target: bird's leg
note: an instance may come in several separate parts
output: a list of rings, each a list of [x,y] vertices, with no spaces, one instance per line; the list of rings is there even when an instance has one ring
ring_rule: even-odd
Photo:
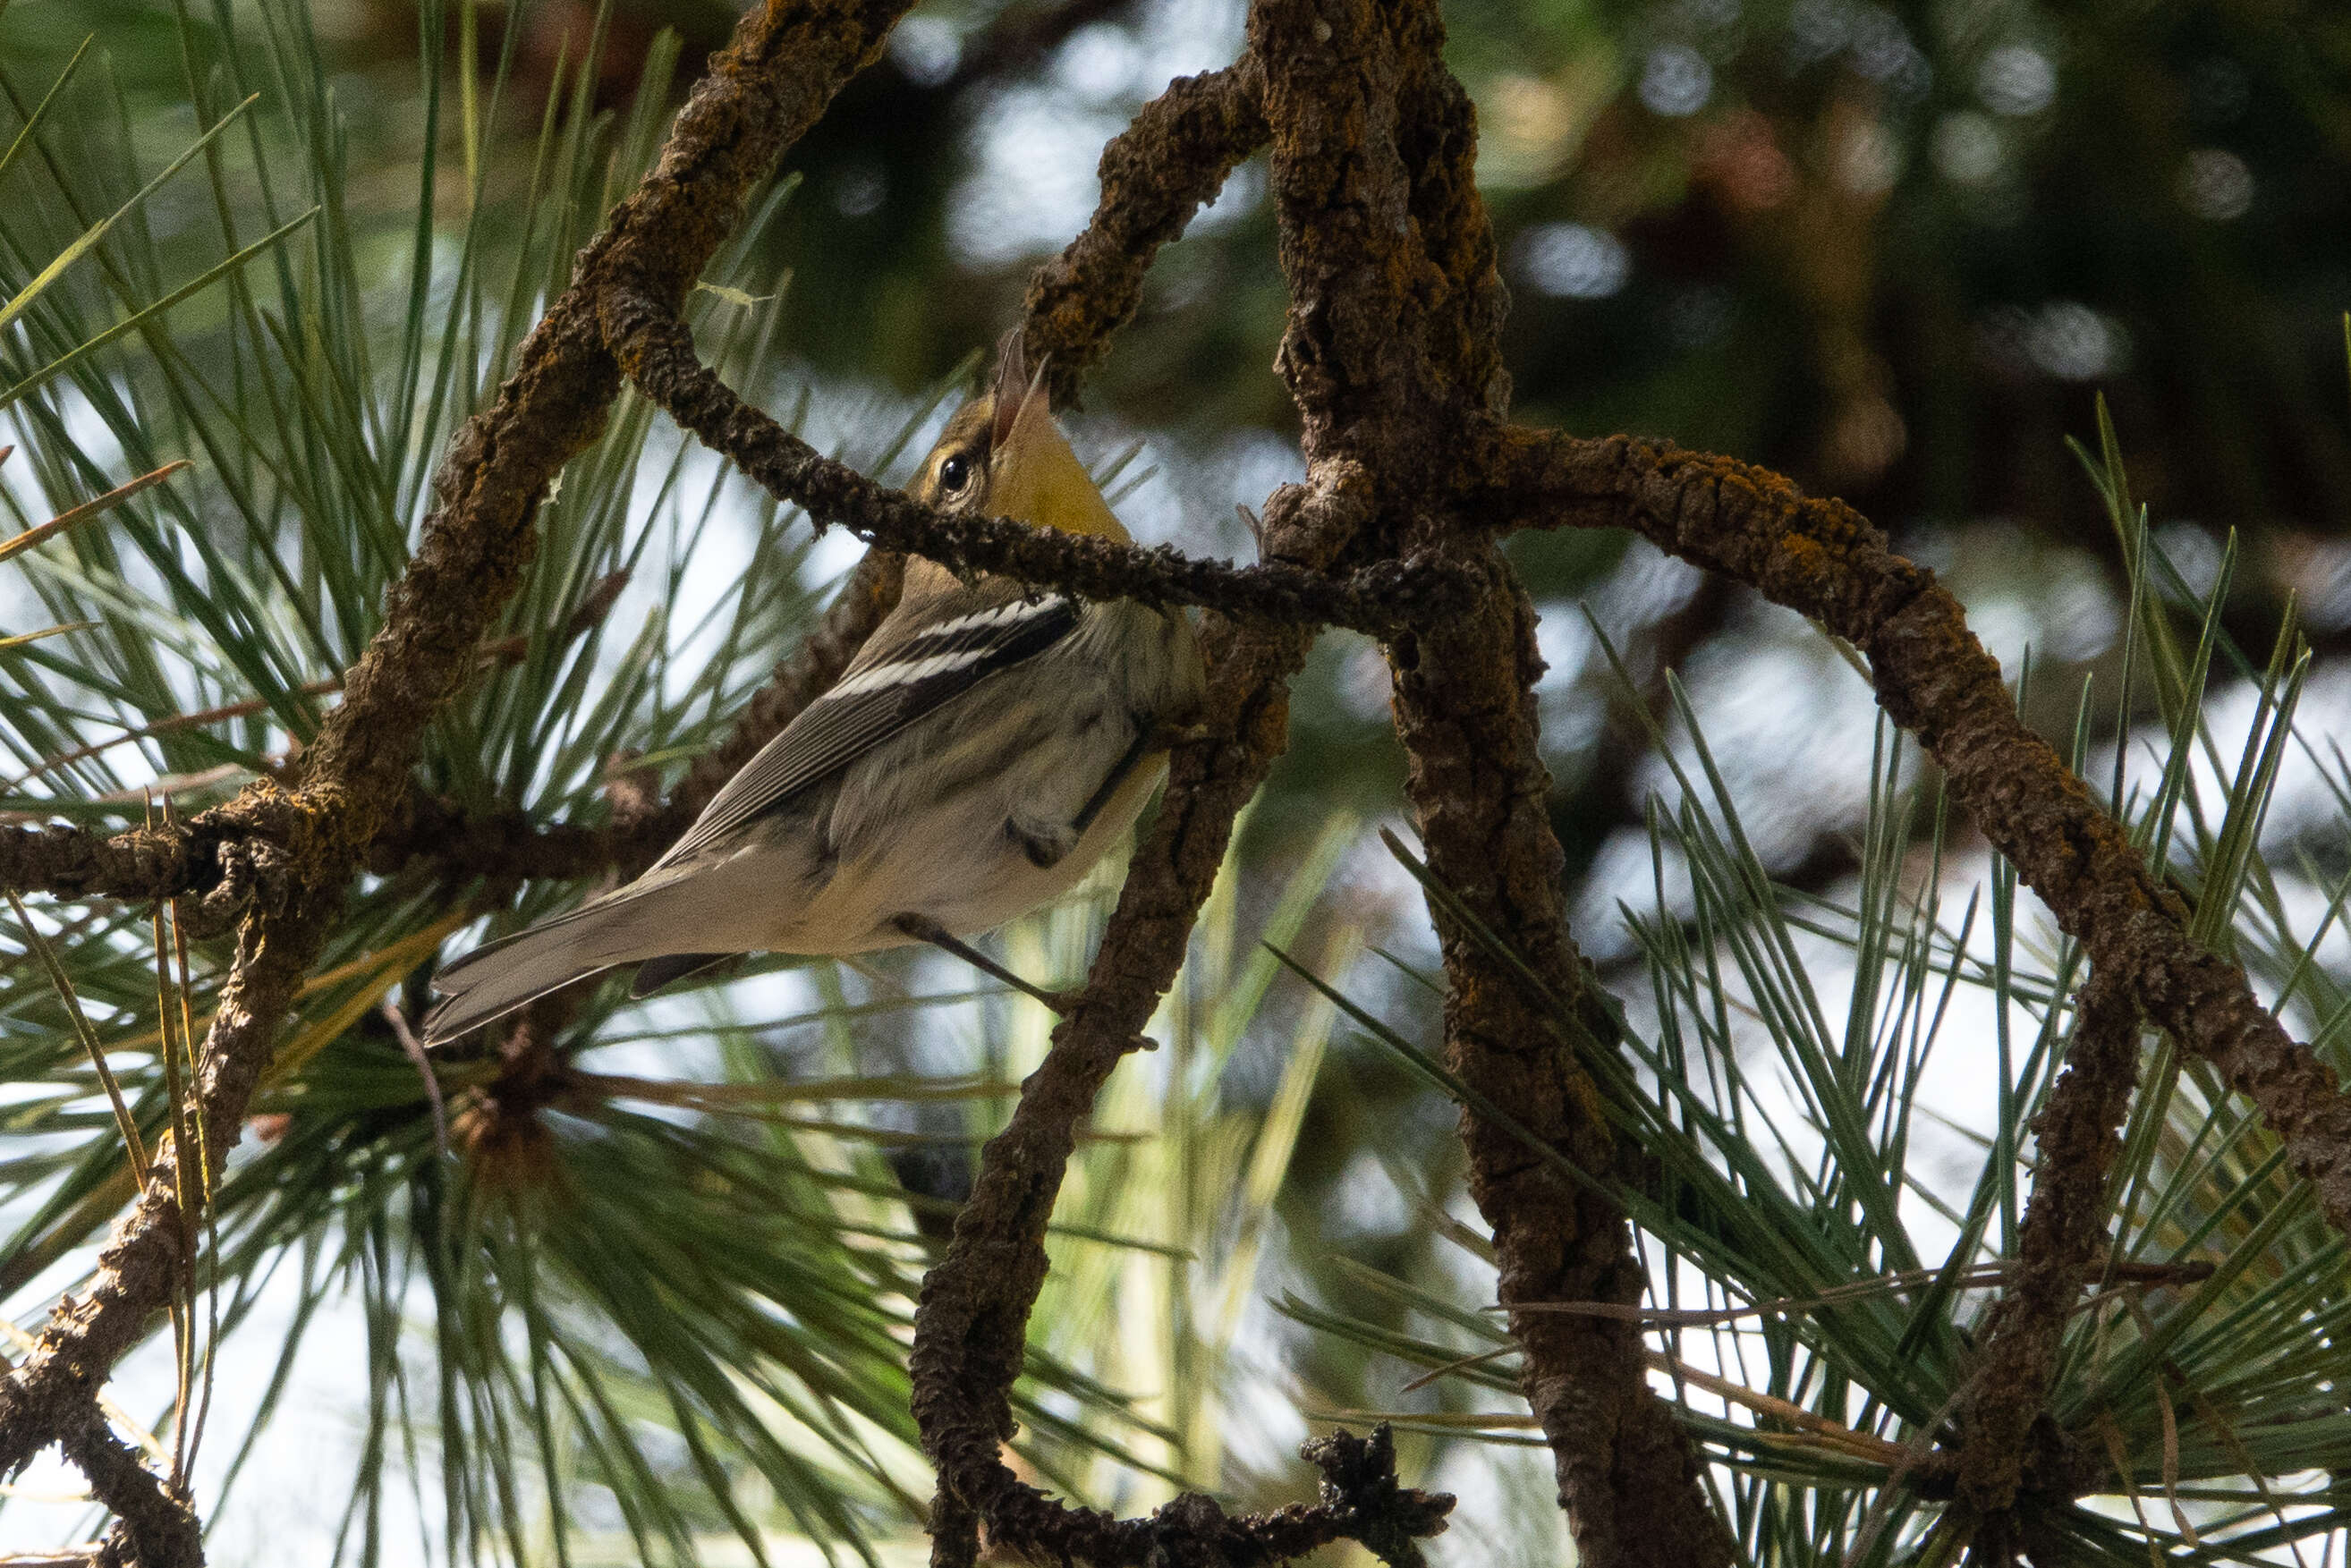
[[[1075,847],[1134,770],[1152,750],[1166,745],[1157,727],[1141,727],[1132,744],[1067,825],[1043,829],[1023,822],[1019,815],[1006,820],[1006,835],[1020,846],[1029,862],[1040,870],[1050,870]]]
[[[1074,838],[1081,838],[1125,780],[1151,749],[1155,732],[1151,727],[1141,727],[1134,741],[1072,820],[1070,829]]]
[[[956,937],[933,919],[918,914],[907,913],[897,915],[891,924],[901,933],[915,940],[934,946],[1027,995],[1060,1015],[1068,1016],[1080,992],[1050,990],[1029,982]]]

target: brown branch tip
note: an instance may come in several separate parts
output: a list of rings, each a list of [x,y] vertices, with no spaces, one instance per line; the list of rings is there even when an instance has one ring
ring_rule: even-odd
[[[1343,1541],[1356,1542],[1391,1568],[1423,1568],[1419,1542],[1445,1531],[1455,1498],[1404,1487],[1395,1479],[1393,1432],[1384,1422],[1365,1438],[1343,1431],[1302,1444],[1300,1456],[1322,1470],[1318,1502],[1291,1504],[1269,1512],[1231,1517],[1206,1493],[1185,1493],[1142,1519],[1121,1520],[1096,1511],[1065,1508],[1024,1486],[988,1511],[989,1540],[1036,1560],[1099,1568],[1255,1568],[1291,1561]]]

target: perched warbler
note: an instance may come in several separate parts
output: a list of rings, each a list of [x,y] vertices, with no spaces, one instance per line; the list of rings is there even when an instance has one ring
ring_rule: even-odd
[[[685,835],[636,882],[458,959],[435,978],[444,998],[425,1021],[428,1044],[455,1038],[589,973],[635,963],[634,996],[748,950],[840,956],[928,940],[977,960],[956,938],[991,929],[1069,891],[1130,826],[1165,772],[1166,736],[1190,719],[1204,692],[1204,669],[1187,614],[1123,601],[1091,602],[989,574],[967,581],[918,556],[908,560],[900,601],[832,687],[800,714],[723,788]],[[1026,374],[1017,331],[1007,338],[991,386],[955,414],[909,490],[938,509],[1126,540],[1128,537],[1051,416],[1040,381]]]

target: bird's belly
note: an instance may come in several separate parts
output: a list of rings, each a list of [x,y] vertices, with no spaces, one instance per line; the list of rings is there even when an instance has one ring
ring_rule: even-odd
[[[767,944],[775,950],[821,956],[845,955],[904,945],[910,940],[893,925],[898,915],[918,913],[961,937],[990,930],[1070,892],[1128,830],[1165,771],[1165,757],[1147,759],[1123,781],[1072,849],[1050,867],[1039,867],[1005,829],[1012,804],[998,789],[969,789],[952,808],[922,813],[899,835],[840,861],[834,873]]]

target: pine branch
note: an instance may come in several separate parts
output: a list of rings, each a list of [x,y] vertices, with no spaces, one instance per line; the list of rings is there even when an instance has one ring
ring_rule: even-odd
[[[1055,1032],[1048,1057],[1026,1084],[1009,1126],[984,1149],[980,1172],[945,1254],[925,1281],[910,1364],[914,1419],[941,1483],[932,1516],[935,1564],[975,1562],[983,1522],[991,1541],[1066,1562],[1255,1560],[1234,1552],[1259,1521],[1229,1521],[1206,1498],[1183,1498],[1150,1521],[1121,1521],[1062,1505],[1019,1481],[999,1455],[1011,1428],[1010,1390],[1026,1357],[1026,1327],[1047,1269],[1042,1238],[1082,1118],[1120,1059],[1144,1042],[1139,1034],[1182,963],[1193,925],[1213,884],[1238,815],[1287,744],[1287,681],[1301,664],[1311,636],[1303,626],[1211,618],[1205,640],[1211,674],[1201,739],[1175,749],[1166,792],[1147,838],[1138,845],[1084,988]],[[1116,186],[1105,152],[1105,198],[1092,225],[1032,285],[1027,338],[1081,365],[1133,311],[1132,298],[1064,309],[1062,290],[1109,271],[1102,287],[1139,287],[1140,268],[1129,274],[1112,257],[1174,237],[1247,149],[1238,138],[1201,151],[1183,104],[1244,89],[1254,72],[1247,64],[1177,85],[1119,139],[1119,159],[1136,171],[1193,170],[1186,179],[1144,176]],[[1267,556],[1317,574],[1343,551],[1364,519],[1355,495],[1287,486],[1267,506]],[[1438,1530],[1447,1500],[1396,1492],[1420,1511],[1400,1521],[1391,1511],[1371,1511],[1351,1522],[1328,1511],[1358,1505],[1326,1496],[1317,1542],[1345,1537],[1405,1554],[1412,1537]],[[1378,1437],[1377,1470],[1394,1491],[1392,1455]]]
[[[2332,1225],[2351,1234],[2351,1104],[2331,1068],[2294,1040],[2252,994],[2243,967],[2195,944],[2179,898],[2151,874],[2141,853],[2048,744],[2023,726],[1994,661],[1968,627],[1963,610],[1929,570],[1891,552],[1883,535],[1844,502],[1806,497],[1783,476],[1732,460],[1620,437],[1587,440],[1532,430],[1510,430],[1498,450],[1499,507],[1524,527],[1631,527],[1668,552],[1753,586],[1773,601],[1815,619],[1866,655],[1881,706],[1918,738],[1947,771],[1952,791],[2068,933],[2084,941],[2095,968],[2123,977],[2146,1016],[2220,1070],[2287,1145],[2292,1170],[2312,1185]]]
[[[1020,1482],[999,1456],[1012,1426],[1009,1391],[1025,1360],[1026,1325],[1047,1271],[1044,1233],[1075,1142],[1075,1130],[1120,1059],[1144,1042],[1139,1034],[1182,964],[1191,930],[1221,863],[1235,819],[1287,744],[1287,680],[1301,665],[1310,640],[1302,630],[1217,621],[1204,638],[1211,673],[1201,740],[1175,748],[1166,793],[1148,835],[1137,848],[1085,987],[1054,1033],[1049,1055],[1025,1084],[1009,1125],[984,1148],[979,1176],[957,1218],[949,1249],[925,1281],[910,1364],[914,1412],[925,1449],[939,1470],[940,1503],[934,1508],[934,1564],[972,1562],[975,1525],[984,1520],[992,1541],[1050,1554],[1077,1542],[1103,1546],[1099,1516],[1069,1509]],[[1325,560],[1343,548],[1362,516],[1343,497],[1314,497],[1295,488],[1279,492],[1267,517],[1269,541],[1291,559]],[[1064,1557],[1096,1563],[1130,1559],[1087,1557],[1071,1550]]]
[[[1436,878],[1533,968],[1552,997],[1572,1007],[1585,980],[1562,906],[1561,850],[1543,806],[1550,782],[1538,748],[1531,604],[1495,547],[1483,503],[1483,460],[1509,399],[1499,335],[1504,303],[1490,225],[1474,181],[1475,113],[1442,60],[1444,28],[1436,5],[1259,0],[1249,17],[1251,49],[1266,63],[1273,191],[1291,308],[1277,362],[1300,412],[1309,475],[1347,475],[1375,517],[1364,541],[1375,557],[1426,551],[1487,588],[1465,612],[1389,635],[1397,732],[1408,756],[1408,788]],[[1585,1169],[1606,1172],[1617,1160],[1596,1087],[1552,1026],[1555,1012],[1444,908],[1431,904],[1445,951],[1447,1065],[1488,1103],[1513,1107],[1516,1128],[1469,1109],[1463,1116],[1472,1195],[1493,1230],[1502,1304],[1591,1298],[1630,1304],[1646,1285],[1625,1217],[1598,1187],[1564,1184],[1521,1142],[1524,1128]],[[1521,1386],[1549,1446],[1581,1561],[1601,1567],[1705,1568],[1731,1561],[1731,1540],[1705,1501],[1695,1451],[1649,1383],[1639,1330],[1620,1322],[1514,1312],[1510,1326],[1524,1354]]]
[[[1986,1563],[2013,1562],[2019,1547],[2011,1514],[2031,1457],[2034,1490],[2072,1501],[2075,1466],[2065,1463],[2065,1443],[2048,1417],[2047,1402],[2064,1327],[2085,1283],[2093,1280],[2107,1229],[2106,1175],[2120,1146],[2119,1132],[2137,1084],[2140,1013],[2123,975],[2095,973],[2080,998],[2078,1020],[2066,1067],[2034,1126],[2040,1154],[2032,1197],[2019,1232],[2013,1280],[1988,1320],[1982,1360],[1970,1404],[1961,1411],[1958,1495],[1976,1521],[1971,1554]]]
[[[205,864],[197,836],[190,828],[145,828],[111,835],[59,826],[0,828],[0,885],[19,893],[45,893],[66,898],[107,897],[143,900],[202,891],[199,882],[214,868]]]
[[[243,859],[226,862],[223,882],[258,894],[243,918],[235,958],[204,1051],[199,1092],[204,1145],[216,1166],[227,1156],[295,991],[320,947],[365,850],[401,805],[423,728],[474,666],[476,648],[517,585],[532,549],[535,513],[560,466],[596,438],[619,388],[618,372],[597,331],[598,299],[622,277],[639,292],[680,300],[739,216],[748,194],[850,77],[876,57],[904,5],[774,1],[747,17],[678,117],[658,165],[580,257],[572,283],[532,331],[496,404],[462,429],[437,475],[434,504],[408,570],[392,591],[383,625],[343,683],[347,695],[305,755],[295,791],[261,780],[211,818],[248,833]],[[89,1295],[58,1304],[33,1352],[0,1385],[0,1472],[16,1470],[42,1446],[84,1429],[99,1385],[169,1296],[183,1265],[172,1160],[160,1160],[141,1199],[103,1249]]]
[[[1389,1568],[1423,1568],[1419,1540],[1442,1532],[1455,1500],[1449,1494],[1424,1492],[1397,1483],[1391,1429],[1384,1423],[1364,1439],[1343,1430],[1301,1446],[1300,1455],[1323,1472],[1318,1502],[1238,1517],[1228,1516],[1212,1497],[1186,1492],[1144,1518],[1123,1520],[1097,1511],[1065,1508],[1031,1489],[1017,1485],[988,1511],[991,1542],[1012,1543],[1034,1560],[1088,1564],[1094,1568],[1158,1568],[1164,1564],[1197,1564],[1204,1568],[1269,1568],[1343,1541],[1358,1542]],[[972,1559],[934,1555],[934,1568]]]
[[[81,1422],[59,1433],[64,1456],[85,1474],[94,1496],[119,1517],[115,1532],[96,1555],[99,1561],[120,1560],[138,1563],[140,1568],[198,1568],[203,1562],[202,1526],[183,1490],[151,1470],[136,1450],[112,1434],[105,1416],[91,1404]]]
[[[1029,364],[1046,366],[1056,406],[1074,405],[1081,378],[1100,358],[1111,335],[1133,318],[1140,303],[1144,281],[1160,246],[1179,236],[1196,211],[1214,198],[1236,166],[1262,146],[1270,133],[1263,112],[1263,74],[1254,56],[1247,56],[1225,69],[1175,80],[1105,147],[1098,165],[1101,199],[1085,232],[1032,277],[1025,300],[1024,349]]]
[[[921,555],[957,570],[1002,572],[1027,582],[1096,598],[1125,598],[1154,605],[1190,603],[1255,620],[1301,626],[1341,625],[1377,635],[1452,613],[1465,601],[1471,577],[1441,569],[1426,555],[1375,563],[1338,580],[1276,561],[1245,568],[1189,558],[1170,547],[1150,549],[998,518],[957,517],[932,509],[821,455],[762,412],[747,404],[695,355],[691,331],[674,312],[648,298],[622,295],[610,300],[604,319],[631,382],[657,405],[778,499],[801,506],[820,527],[841,525],[879,548]]]
[[[1587,983],[1563,915],[1535,722],[1531,606],[1495,547],[1503,525],[1622,525],[1822,620],[1868,654],[1886,712],[1920,733],[1956,789],[2125,999],[2217,1063],[2259,1104],[2338,1227],[2351,1227],[2351,1102],[2252,997],[2241,970],[2189,942],[2178,904],[2047,747],[2027,733],[1954,601],[1850,509],[1727,459],[1509,429],[1492,235],[1473,179],[1474,116],[1447,70],[1434,0],[1256,0],[1242,62],[1175,85],[1104,152],[1102,203],[1088,230],[1034,281],[1025,334],[1067,402],[1109,332],[1133,314],[1152,255],[1266,141],[1290,304],[1279,364],[1301,414],[1309,479],[1267,506],[1269,564],[1246,569],[938,515],[822,457],[741,401],[697,360],[678,304],[778,156],[880,47],[902,5],[776,1],[747,20],[682,113],[659,165],[586,252],[492,408],[460,432],[440,473],[423,537],[377,636],[288,786],[265,780],[177,832],[0,834],[0,882],[77,896],[197,894],[215,918],[239,917],[237,955],[201,1061],[197,1108],[215,1162],[235,1140],[279,1027],[358,871],[438,852],[490,876],[569,874],[650,861],[739,764],[831,683],[893,600],[890,558],[872,556],[817,634],[667,803],[625,790],[609,829],[536,828],[515,813],[470,819],[415,796],[410,776],[424,726],[457,689],[531,557],[536,513],[556,472],[600,434],[623,375],[768,489],[884,547],[1091,594],[1211,606],[1206,737],[1176,747],[1165,801],[1134,861],[1088,980],[998,1139],[923,1292],[911,1364],[915,1423],[939,1478],[934,1561],[972,1563],[979,1541],[1084,1563],[1257,1562],[1347,1538],[1408,1563],[1449,1502],[1399,1488],[1384,1436],[1322,1445],[1322,1502],[1239,1521],[1196,1496],[1136,1521],[1071,1508],[1023,1484],[1000,1458],[1046,1259],[1042,1238],[1083,1117],[1175,977],[1240,811],[1286,744],[1287,686],[1321,624],[1348,624],[1384,638],[1430,871],[1459,903],[1435,910],[1447,966],[1447,1064],[1488,1103],[1512,1106],[1511,1129],[1465,1117],[1476,1197],[1494,1229],[1504,1300],[1583,1561],[1595,1564],[1727,1563],[1731,1543],[1703,1500],[1691,1448],[1652,1393],[1632,1319],[1533,1311],[1563,1301],[1629,1308],[1643,1286],[1621,1213],[1529,1157],[1520,1126],[1595,1174],[1620,1162],[1595,1085],[1552,1028]],[[89,1294],[59,1303],[33,1354],[0,1385],[0,1470],[61,1440],[123,1521],[99,1557],[193,1562],[183,1505],[97,1422],[95,1393],[183,1275],[184,1237],[169,1156],[107,1245]],[[2028,1273],[1993,1354],[2016,1373],[1975,1408],[1983,1432],[2014,1424],[2051,1330],[2041,1299],[2077,1266],[2086,1210],[2053,1104],[2051,1185],[2028,1222]],[[491,1099],[518,1124],[559,1092],[559,997],[528,1014]],[[2088,1071],[2064,1118],[2093,1165],[2129,1087]],[[2015,1481],[1988,1461],[1966,1486],[1988,1508]],[[1511,972],[1469,931],[1472,920],[1526,958]]]

